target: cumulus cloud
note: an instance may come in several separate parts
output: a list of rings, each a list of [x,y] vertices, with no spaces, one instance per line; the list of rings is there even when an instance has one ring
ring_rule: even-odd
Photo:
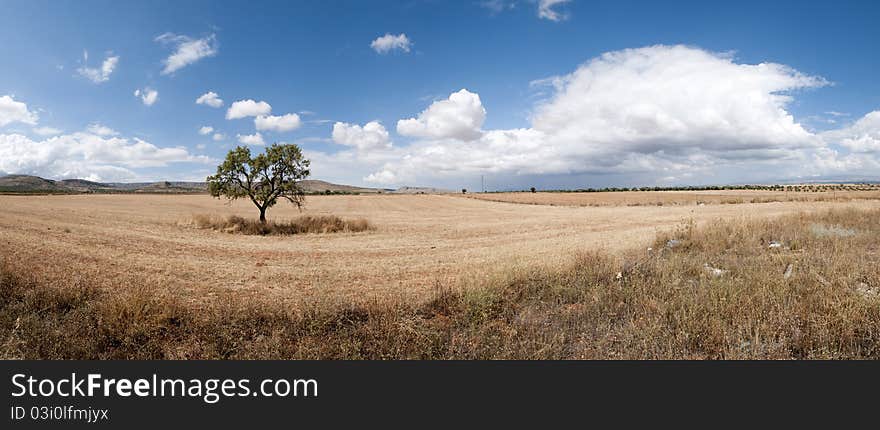
[[[183,147],[162,148],[138,138],[131,139],[105,135],[99,135],[87,131],[63,135],[37,141],[19,134],[0,134],[0,171],[17,174],[30,174],[53,178],[85,178],[95,180],[130,180],[140,177],[136,169],[162,167],[172,163],[186,162],[207,163],[214,161],[207,157],[190,155]]]
[[[171,74],[180,69],[196,62],[204,58],[216,55],[218,51],[216,36],[212,34],[203,38],[196,39],[183,35],[178,35],[171,33],[165,33],[156,37],[154,41],[164,44],[174,46],[174,52],[163,61],[164,67],[160,74],[164,75]]]
[[[253,117],[269,115],[271,112],[271,105],[263,101],[257,102],[251,99],[235,101],[226,112],[226,119],[239,119],[247,117]]]
[[[301,126],[301,121],[299,115],[293,113],[280,116],[263,115],[255,117],[255,126],[257,130],[285,132],[295,130]]]
[[[96,135],[105,137],[110,136],[117,136],[120,134],[111,128],[103,125],[99,123],[93,123],[88,125],[86,129],[88,133]]]
[[[397,122],[397,131],[400,135],[437,139],[448,138],[462,140],[474,140],[479,138],[482,134],[480,130],[485,119],[486,112],[482,105],[479,95],[464,89],[452,94],[447,99],[434,102],[416,118],[404,119]]]
[[[198,131],[199,134],[202,135],[207,135],[213,132],[214,131],[213,127],[209,126],[202,126]]]
[[[874,111],[869,113],[848,127],[823,133],[822,136],[825,140],[831,143],[835,143],[855,153],[875,153],[880,155],[880,111]]]
[[[729,56],[683,46],[655,46],[607,53],[583,65],[570,75],[561,77],[561,85],[553,97],[538,107],[531,120],[533,127],[566,142],[587,142],[580,146],[592,153],[624,150],[643,153],[661,150],[681,152],[694,147],[723,155],[738,151],[801,147],[816,144],[810,135],[785,109],[792,91],[826,85],[823,79],[805,75],[784,65],[769,63],[753,65],[735,63]]]
[[[196,98],[196,104],[206,105],[210,107],[216,108],[220,108],[224,103],[217,93],[210,91]]]
[[[340,122],[335,123],[332,130],[332,139],[334,143],[355,148],[362,151],[381,149],[388,149],[392,147],[392,143],[388,132],[382,124],[376,121],[371,121],[362,126]]]
[[[214,133],[212,137],[212,140],[217,141],[221,141],[225,139],[226,137],[224,134],[220,133]]]
[[[557,10],[556,7],[569,2],[571,0],[538,0],[538,17],[544,19],[555,21],[566,20],[568,15]]]
[[[803,74],[787,66],[771,63],[739,64],[730,56],[684,46],[654,46],[606,53],[584,64],[571,74],[547,79],[551,95],[534,106],[529,128],[506,130],[481,130],[486,113],[477,94],[463,90],[431,105],[416,118],[398,121],[399,134],[422,138],[397,151],[395,157],[384,162],[368,180],[411,181],[418,178],[490,173],[501,175],[618,174],[638,173],[656,178],[681,178],[700,173],[711,175],[717,167],[750,165],[799,166],[808,161],[824,146],[823,139],[804,129],[786,109],[795,91],[827,85],[824,79]],[[872,147],[864,140],[855,142],[866,133],[852,133],[852,147]]]
[[[393,35],[387,32],[385,35],[377,38],[371,42],[370,47],[380,54],[385,54],[397,50],[409,53],[412,44],[409,38],[403,33],[397,35]]]
[[[363,179],[367,182],[382,184],[394,184],[398,182],[398,179],[394,173],[388,170],[383,170],[370,174]]]
[[[32,130],[35,134],[43,136],[51,136],[61,134],[63,131],[59,129],[51,127],[37,127]]]
[[[134,96],[140,98],[143,104],[147,106],[151,106],[158,101],[158,92],[155,90],[148,87],[142,89],[136,89],[134,92]]]
[[[502,12],[508,9],[514,9],[517,3],[513,0],[485,0],[480,2],[479,1],[479,5],[495,14]]]
[[[250,145],[255,145],[262,146],[266,144],[261,133],[257,132],[255,134],[249,135],[240,135],[242,134],[237,135],[238,141],[243,144]]]
[[[18,122],[31,125],[35,125],[38,120],[38,114],[29,110],[26,103],[14,100],[14,96],[9,95],[5,95],[0,97],[0,127],[7,125],[14,122]]]
[[[103,61],[100,68],[92,68],[88,67],[88,52],[84,50],[83,59],[83,65],[77,69],[77,73],[81,76],[86,78],[96,84],[102,83],[108,81],[111,75],[117,66],[119,61],[120,56],[114,56],[110,54]]]

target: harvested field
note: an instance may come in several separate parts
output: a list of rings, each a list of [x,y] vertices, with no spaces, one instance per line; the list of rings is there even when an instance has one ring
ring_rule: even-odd
[[[333,215],[348,219],[365,219],[376,229],[359,233],[306,234],[290,236],[245,236],[192,227],[192,216],[200,214],[255,216],[255,209],[244,201],[230,205],[203,195],[69,195],[61,196],[0,196],[0,254],[5,265],[44,279],[88,278],[107,291],[136,288],[171,295],[193,303],[226,300],[250,302],[268,301],[293,306],[312,302],[344,303],[386,300],[420,301],[432,296],[438,287],[459,283],[479,285],[488,280],[535,267],[559,267],[568,263],[572,255],[587,251],[605,250],[613,252],[648,246],[658,231],[667,230],[691,218],[697,225],[720,218],[766,218],[806,211],[813,212],[834,208],[879,208],[879,201],[859,200],[848,202],[788,202],[695,206],[646,206],[560,207],[501,203],[439,195],[309,196],[303,214],[283,203],[269,211],[269,219],[283,221],[306,215]],[[610,192],[600,197],[614,197]]]
[[[470,289],[443,284],[423,302],[404,302],[390,296],[368,302],[329,306],[319,301],[302,307],[246,300],[224,300],[193,304],[173,292],[152,291],[143,280],[138,288],[108,290],[99,278],[79,275],[52,281],[35,275],[29,266],[0,261],[0,358],[175,359],[616,359],[880,359],[880,211],[836,210],[766,219],[714,221],[700,227],[690,222],[655,237],[650,248],[614,254],[589,251],[570,256],[562,267],[515,271],[505,278],[482,279]]]

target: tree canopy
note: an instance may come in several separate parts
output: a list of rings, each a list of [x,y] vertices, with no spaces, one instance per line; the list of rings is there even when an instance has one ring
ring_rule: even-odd
[[[305,195],[300,182],[310,175],[309,160],[304,158],[300,148],[293,144],[280,145],[276,143],[268,147],[265,152],[252,157],[250,149],[245,146],[238,146],[230,151],[222,164],[217,167],[217,174],[207,177],[208,190],[213,197],[230,199],[249,198],[260,211],[260,222],[266,222],[265,211],[276,204],[279,198],[286,199],[300,208],[304,203]]]

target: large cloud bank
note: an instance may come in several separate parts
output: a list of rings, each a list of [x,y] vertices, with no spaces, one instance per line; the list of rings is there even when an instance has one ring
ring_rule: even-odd
[[[731,55],[685,46],[653,46],[606,53],[581,65],[571,74],[535,81],[534,86],[549,86],[549,96],[537,103],[530,116],[530,127],[518,129],[486,130],[482,127],[487,114],[478,93],[463,89],[450,95],[448,99],[435,102],[417,116],[397,122],[397,133],[414,139],[409,145],[375,150],[361,163],[377,165],[363,179],[376,183],[399,184],[487,174],[511,177],[526,175],[579,175],[630,174],[658,181],[686,181],[698,175],[706,179],[722,170],[740,168],[773,170],[761,179],[839,173],[854,166],[870,167],[873,159],[855,153],[878,155],[880,144],[880,114],[872,113],[849,128],[819,135],[812,133],[799,124],[787,109],[797,92],[829,85],[825,79],[805,74],[787,66],[773,63],[741,64]],[[345,154],[338,159],[350,160],[353,154]],[[347,140],[347,146],[359,146]]]

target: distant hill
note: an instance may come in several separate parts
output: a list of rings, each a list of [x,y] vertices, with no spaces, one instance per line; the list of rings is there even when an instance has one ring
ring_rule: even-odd
[[[18,175],[0,176],[0,191],[9,192],[50,192],[59,190],[60,188],[55,181],[47,180],[36,176]]]
[[[9,193],[22,193],[41,194],[45,193],[58,194],[99,193],[201,193],[206,191],[205,183],[187,182],[128,183],[102,183],[79,179],[52,180],[28,175],[9,175],[0,177],[0,192]]]
[[[113,183],[109,184],[116,192],[145,193],[202,193],[207,192],[207,185],[203,182],[177,182],[162,181],[150,183]]]
[[[403,186],[393,191],[393,192],[397,194],[444,194],[451,193],[454,191],[444,189],[429,187],[417,187]]]
[[[95,191],[112,189],[111,185],[80,179],[64,179],[66,180],[56,181],[55,186],[75,191],[86,192],[93,192]],[[44,179],[43,179],[45,181],[49,181]]]
[[[135,183],[101,183],[80,179],[51,180],[29,175],[9,175],[0,177],[0,193],[63,194],[92,193],[158,193],[167,194],[202,193],[207,192],[207,186],[205,182],[176,182],[170,181]],[[301,182],[307,193],[323,193],[328,190],[333,193],[392,193],[397,191],[390,189],[368,188],[337,184],[319,180],[305,180]]]
[[[330,191],[332,192],[353,193],[367,193],[390,192],[394,190],[371,188],[360,187],[336,184],[320,180],[303,180],[301,184],[306,192],[314,193]]]

